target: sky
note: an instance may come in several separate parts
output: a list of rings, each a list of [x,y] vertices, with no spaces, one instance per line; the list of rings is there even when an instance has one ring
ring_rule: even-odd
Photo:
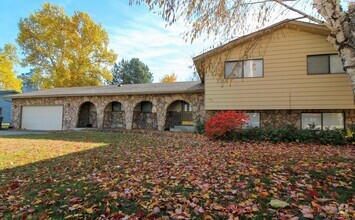
[[[49,0],[45,1],[41,0],[0,0],[0,47],[7,43],[12,43],[17,45],[15,40],[18,33],[18,23],[20,19],[28,17],[30,13],[40,9],[42,4],[45,2],[56,4],[64,8],[66,13],[71,15],[76,11],[82,11],[87,12],[96,23],[101,23],[104,29],[108,32],[110,40],[110,49],[113,49],[118,55],[117,63],[122,59],[130,59],[134,57],[138,58],[148,65],[154,76],[154,82],[159,82],[162,77],[167,74],[176,73],[178,81],[188,81],[192,79],[193,71],[193,65],[192,58],[207,49],[218,43],[219,39],[207,39],[202,37],[194,41],[194,43],[186,42],[181,35],[187,29],[182,21],[167,27],[165,22],[156,14],[148,10],[147,6],[143,5],[129,5],[129,0]],[[29,71],[30,67],[26,67],[16,66],[17,73],[24,73]],[[276,22],[284,18],[278,17],[275,21]],[[292,17],[296,15],[288,15]]]

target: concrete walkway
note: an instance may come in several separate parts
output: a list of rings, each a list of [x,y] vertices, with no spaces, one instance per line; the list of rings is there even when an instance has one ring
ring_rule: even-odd
[[[0,130],[0,136],[17,135],[35,134],[46,134],[49,132],[44,131],[40,131],[28,130]]]

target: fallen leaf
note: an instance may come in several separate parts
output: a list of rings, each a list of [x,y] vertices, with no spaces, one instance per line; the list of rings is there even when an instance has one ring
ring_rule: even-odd
[[[283,208],[289,205],[288,203],[280,200],[271,200],[269,204],[273,207],[276,208]]]

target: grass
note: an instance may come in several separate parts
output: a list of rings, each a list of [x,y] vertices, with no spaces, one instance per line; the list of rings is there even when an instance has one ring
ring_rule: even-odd
[[[79,218],[90,219],[101,217],[119,219],[128,216],[132,218],[157,218],[165,216],[176,218],[216,219],[237,216],[244,218],[279,218],[306,217],[311,215],[315,218],[353,218],[355,213],[350,204],[354,204],[354,148],[294,144],[246,143],[209,142],[205,137],[192,134],[174,134],[167,132],[131,132],[119,133],[97,132],[70,132],[68,133],[53,133],[42,135],[31,135],[0,137],[0,195],[0,219],[15,219],[22,218],[47,219]],[[272,207],[269,203],[273,199],[287,202],[288,206],[281,208]]]

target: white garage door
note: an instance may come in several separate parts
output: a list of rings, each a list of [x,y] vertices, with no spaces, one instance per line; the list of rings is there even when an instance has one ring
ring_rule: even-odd
[[[34,130],[62,130],[62,126],[63,108],[62,106],[23,106],[22,109],[22,117],[21,128],[25,129]]]

